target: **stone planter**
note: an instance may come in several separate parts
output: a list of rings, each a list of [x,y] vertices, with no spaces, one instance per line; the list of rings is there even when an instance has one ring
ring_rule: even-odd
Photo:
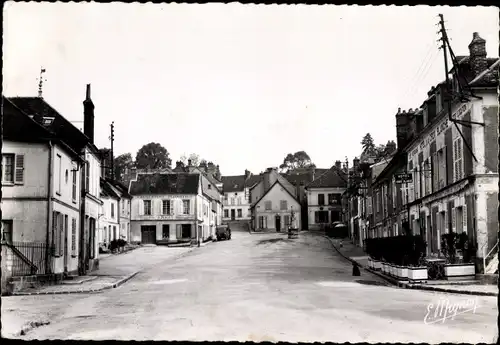
[[[408,280],[411,282],[425,282],[428,280],[428,276],[427,267],[423,266],[421,267],[408,267]]]
[[[382,263],[381,262],[377,260],[373,260],[372,262],[373,266],[373,269],[379,271],[381,271],[382,267]]]
[[[447,280],[471,280],[475,279],[475,264],[445,264],[444,268],[445,274]]]
[[[396,275],[398,279],[403,280],[408,280],[408,267],[402,266],[396,266]]]

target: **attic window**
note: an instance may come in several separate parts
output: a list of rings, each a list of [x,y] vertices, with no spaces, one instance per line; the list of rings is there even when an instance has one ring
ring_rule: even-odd
[[[209,183],[208,185],[208,189],[211,189],[211,185]]]
[[[43,120],[43,125],[48,125],[52,124],[52,123],[54,120],[54,118],[52,117],[44,117]]]
[[[235,183],[234,188],[238,188],[238,185],[236,184]]]

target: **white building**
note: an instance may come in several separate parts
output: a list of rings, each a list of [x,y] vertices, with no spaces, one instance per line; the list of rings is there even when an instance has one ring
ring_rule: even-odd
[[[252,229],[261,231],[264,230],[287,231],[288,227],[302,228],[301,217],[301,207],[296,195],[295,187],[293,186],[273,168],[269,168],[262,176],[262,179],[251,189],[250,196],[252,203],[251,207],[252,217]],[[296,222],[292,223],[292,211]]]
[[[138,174],[137,179],[130,182],[130,193],[133,197],[131,212],[131,241],[145,244],[150,243],[167,244],[183,242],[187,243],[196,242],[208,239],[211,233],[212,214],[209,199],[203,192],[203,174],[181,172],[161,174]],[[210,183],[206,183],[206,190],[214,188]],[[213,220],[214,226],[217,221],[215,216]]]
[[[119,209],[120,197],[109,182],[101,178],[101,199],[103,203],[100,209],[99,220],[98,242],[100,247],[104,247],[108,249],[111,241],[120,239],[120,224]]]
[[[306,186],[308,211],[308,230],[318,230],[324,225],[342,221],[342,195],[345,191],[347,187],[347,175],[341,168],[339,160],[335,165],[325,172],[317,177],[310,183]]]
[[[250,189],[260,181],[261,176],[257,175],[258,176],[253,175],[247,170],[245,170],[245,175],[226,176],[222,176],[224,197],[223,206],[223,221],[226,223],[232,221],[242,221],[249,222],[251,219],[251,210]]]

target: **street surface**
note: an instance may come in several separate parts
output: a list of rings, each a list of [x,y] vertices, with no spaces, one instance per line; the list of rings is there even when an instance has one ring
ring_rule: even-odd
[[[348,342],[416,342],[439,343],[443,342],[490,343],[496,340],[497,297],[472,296],[403,289],[387,286],[381,278],[362,271],[360,277],[352,277],[352,265],[333,250],[330,242],[323,237],[305,233],[297,240],[289,240],[283,234],[254,234],[233,231],[232,240],[214,243],[193,250],[180,258],[157,260],[121,287],[94,294],[2,297],[2,332],[13,334],[15,330],[9,329],[9,315],[32,313],[33,320],[44,320],[51,323],[31,330],[19,339],[152,340],[231,341]],[[476,310],[457,314],[455,318],[433,323],[424,322],[429,304],[437,304],[440,298],[448,300],[451,305],[473,299],[477,302]]]

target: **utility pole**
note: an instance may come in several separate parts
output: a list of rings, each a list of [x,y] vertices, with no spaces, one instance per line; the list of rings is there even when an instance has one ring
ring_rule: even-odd
[[[345,158],[345,163],[347,178],[347,198],[348,196],[347,203],[347,223],[349,231],[349,236],[352,240],[353,237],[351,224],[350,219],[350,207],[351,203],[350,186],[349,164],[347,156]]]
[[[44,98],[42,97],[43,91],[43,81],[47,81],[47,80],[43,78],[43,75],[46,71],[46,69],[42,67],[41,66],[40,73],[40,74],[38,86],[38,97],[40,98]]]
[[[110,138],[111,142],[111,149],[110,153],[111,157],[111,179],[113,182],[115,178],[114,173],[114,121],[113,121],[110,126],[111,128],[111,134]]]

